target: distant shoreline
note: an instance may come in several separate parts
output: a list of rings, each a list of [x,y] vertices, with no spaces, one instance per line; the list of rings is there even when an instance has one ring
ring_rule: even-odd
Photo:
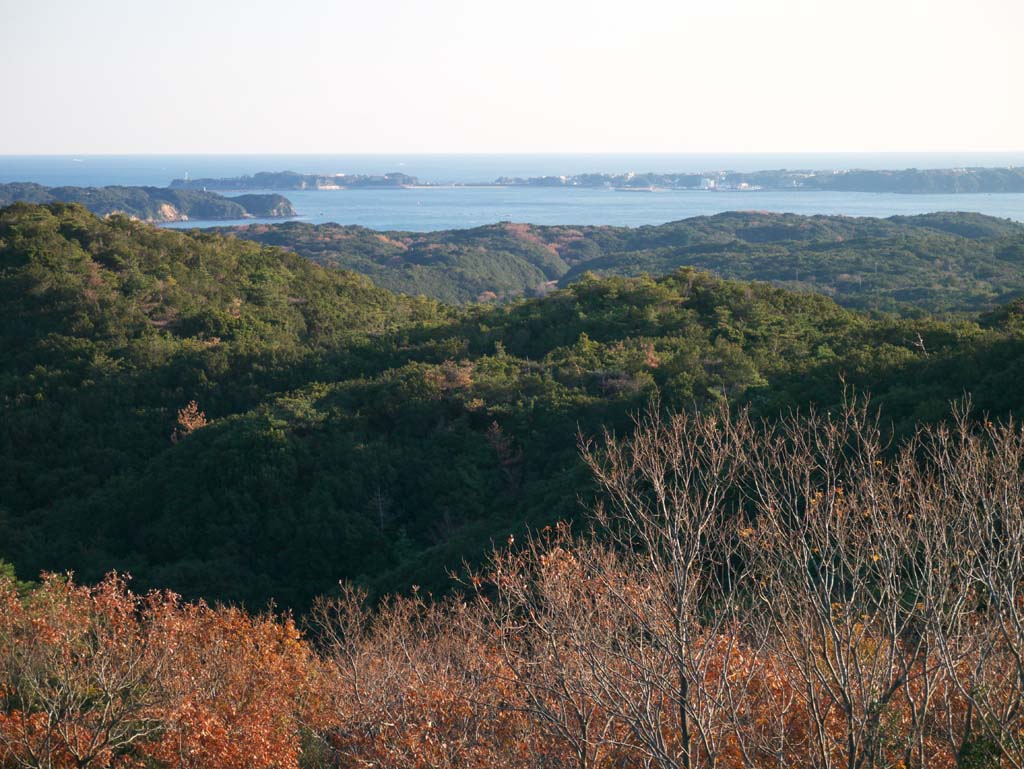
[[[778,191],[894,193],[920,195],[937,194],[1024,193],[1024,166],[935,169],[868,170],[862,169],[789,170],[783,169],[742,172],[724,170],[678,173],[588,173],[554,176],[512,177],[502,176],[492,181],[468,182],[424,182],[414,176],[398,172],[379,175],[357,174],[304,174],[292,171],[271,172],[262,171],[249,176],[171,180],[168,188],[210,191],[344,191],[358,189],[426,189],[526,187],[608,189],[625,192],[698,191]]]

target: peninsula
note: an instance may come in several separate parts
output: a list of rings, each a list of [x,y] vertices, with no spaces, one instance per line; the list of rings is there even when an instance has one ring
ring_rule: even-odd
[[[197,190],[178,190],[148,186],[64,187],[47,187],[34,183],[16,183],[0,184],[0,207],[17,202],[42,204],[54,202],[79,203],[99,216],[122,214],[132,218],[155,223],[198,220],[230,220],[252,218],[283,218],[297,216],[289,199],[277,194],[250,194],[234,197],[226,197],[213,192]]]
[[[304,174],[291,171],[259,172],[253,175],[223,178],[173,179],[168,187],[175,189],[204,190],[333,190],[364,187],[381,188],[401,188],[413,186],[422,186],[420,181],[415,177],[396,172],[379,175],[319,174]]]

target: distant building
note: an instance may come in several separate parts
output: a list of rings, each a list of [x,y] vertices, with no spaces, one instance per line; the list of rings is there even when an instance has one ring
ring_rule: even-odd
[[[715,189],[717,185],[716,180],[712,178],[702,178],[700,181],[700,189],[704,190],[708,190]]]

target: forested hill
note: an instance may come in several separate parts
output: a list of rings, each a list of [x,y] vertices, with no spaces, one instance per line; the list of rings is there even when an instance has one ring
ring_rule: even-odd
[[[277,194],[251,194],[229,197],[203,190],[175,190],[155,187],[139,186],[77,187],[72,186],[48,187],[33,183],[0,183],[0,206],[19,202],[40,204],[54,202],[79,203],[97,215],[121,214],[148,222],[164,222],[198,220],[223,220],[256,217],[270,218],[295,216],[296,212],[287,198]]]
[[[971,213],[943,213],[883,219],[742,212],[734,212],[639,228],[550,226],[504,223],[471,229],[428,233],[378,232],[361,227],[293,222],[231,229],[238,237],[288,248],[318,263],[349,269],[368,275],[378,286],[413,295],[421,294],[454,303],[538,295],[575,281],[588,270],[604,275],[666,274],[682,266],[695,266],[727,278],[767,281],[776,285],[828,295],[846,307],[892,311],[977,312],[1024,294],[1024,224]]]
[[[0,543],[22,575],[72,568],[88,581],[113,568],[131,571],[139,587],[161,586],[193,596],[300,607],[348,577],[374,588],[445,587],[445,569],[482,554],[491,540],[577,513],[590,484],[576,452],[576,435],[629,427],[628,415],[658,393],[666,405],[699,407],[726,397],[768,417],[789,406],[838,403],[843,384],[870,388],[898,431],[947,413],[949,400],[971,390],[977,410],[1000,414],[1024,409],[1024,310],[1018,302],[975,320],[875,319],[840,307],[827,298],[680,270],[662,278],[587,278],[540,300],[458,309],[388,293],[354,273],[324,269],[286,251],[209,233],[164,231],[119,217],[98,219],[77,205],[15,206],[0,210],[0,341]]]

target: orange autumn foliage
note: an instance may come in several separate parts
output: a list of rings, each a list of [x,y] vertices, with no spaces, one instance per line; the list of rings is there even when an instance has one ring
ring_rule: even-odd
[[[52,575],[27,595],[19,595],[11,583],[0,585],[0,670],[3,682],[0,727],[0,765],[60,769],[76,767],[326,767],[400,769],[483,769],[495,766],[609,769],[647,764],[651,753],[635,730],[645,727],[630,708],[643,703],[667,755],[681,755],[674,693],[651,677],[674,681],[672,661],[655,650],[619,644],[637,630],[608,603],[613,580],[637,609],[651,592],[625,572],[600,573],[615,560],[592,561],[597,551],[562,540],[537,554],[544,586],[537,599],[549,603],[546,623],[582,604],[589,626],[562,627],[553,648],[539,635],[519,636],[521,626],[494,620],[492,593],[468,602],[397,597],[372,610],[357,593],[321,604],[306,638],[290,619],[181,602],[166,594],[133,595],[115,575],[92,589]],[[688,754],[692,767],[779,769],[812,765],[812,708],[823,709],[832,747],[820,765],[842,765],[843,707],[821,688],[805,690],[790,658],[751,642],[749,628],[738,626],[694,640],[704,662],[699,687],[714,730]],[[963,732],[971,707],[960,687],[987,664],[986,696],[1009,707],[1015,694],[1012,680],[996,675],[1016,653],[1006,642],[990,645],[986,664],[976,646],[958,655],[955,669],[943,672],[939,652],[915,662],[932,677],[914,676],[886,711],[890,737],[874,760],[877,767],[956,767],[962,747],[948,737]],[[919,744],[908,744],[914,713],[911,705],[927,682],[932,703]],[[573,736],[573,708],[588,706],[590,734]],[[976,726],[974,744],[994,750],[983,726]],[[647,654],[642,677],[633,656]]]
[[[77,586],[69,579],[46,574],[38,587],[22,598],[11,581],[0,582],[0,764],[47,768],[132,765],[134,747],[159,734],[169,701],[168,682],[173,676],[175,600],[158,592],[139,597],[130,593],[121,578],[112,576],[94,588]]]
[[[370,605],[364,592],[345,586],[337,597],[321,599],[300,626],[287,616],[185,602],[168,593],[135,594],[118,574],[90,587],[53,574],[28,587],[0,576],[0,769],[492,769],[789,769],[1024,769],[1024,432],[1015,426],[958,427],[922,437],[896,458],[881,454],[877,432],[856,409],[839,416],[783,424],[780,440],[757,438],[752,425],[723,414],[640,419],[633,439],[607,438],[603,451],[583,447],[604,495],[585,538],[563,524],[508,541],[482,569],[463,577],[464,594],[438,601],[417,591]]]
[[[219,769],[294,769],[298,766],[301,693],[305,686],[309,651],[291,620],[265,616],[250,616],[238,608],[211,609],[203,604],[182,607],[179,616],[180,628],[177,634],[174,677],[169,683],[173,702],[165,714],[166,725],[158,740],[146,749],[145,754],[159,763],[184,769],[215,766]]]
[[[0,765],[60,769],[64,767],[165,765],[179,767],[296,767],[298,752],[298,693],[302,691],[308,651],[292,622],[267,616],[251,617],[239,609],[213,609],[203,604],[181,604],[174,595],[155,593],[139,596],[129,591],[124,580],[114,574],[94,588],[77,586],[68,578],[47,574],[40,585],[22,598],[10,582],[0,582]]]
[[[197,401],[193,400],[177,411],[177,425],[171,435],[171,439],[172,443],[176,443],[183,439],[197,430],[205,427],[208,423],[205,412],[199,409]]]

